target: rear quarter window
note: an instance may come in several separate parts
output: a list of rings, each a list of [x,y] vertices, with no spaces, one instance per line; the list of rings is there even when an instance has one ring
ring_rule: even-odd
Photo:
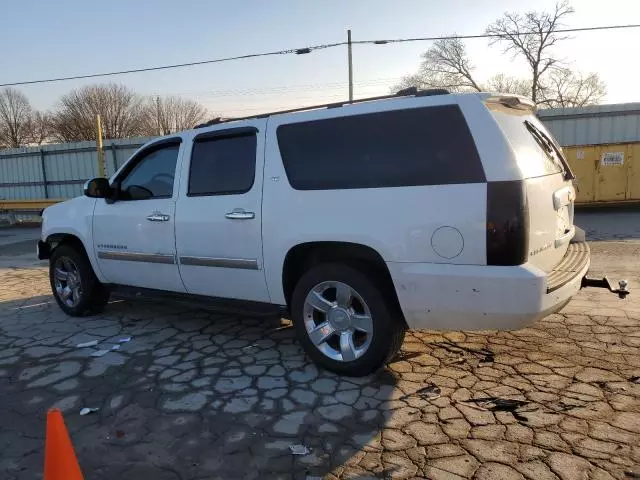
[[[278,143],[288,179],[293,188],[300,190],[345,189],[476,183],[485,181],[484,171],[474,142],[462,113],[457,105],[449,105],[372,113],[282,125],[277,128]]]

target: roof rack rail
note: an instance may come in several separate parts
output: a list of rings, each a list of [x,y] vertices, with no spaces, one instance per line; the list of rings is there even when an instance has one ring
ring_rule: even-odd
[[[277,111],[244,117],[226,118],[218,117],[204,123],[195,126],[194,128],[202,128],[222,123],[244,120],[266,118],[274,115],[326,108],[326,109],[337,108],[352,104],[395,98],[402,96],[414,96],[418,97],[425,96],[443,95],[451,93],[445,89],[436,89],[418,90],[417,87],[409,87],[398,91],[394,94],[365,98],[349,101],[330,103]]]

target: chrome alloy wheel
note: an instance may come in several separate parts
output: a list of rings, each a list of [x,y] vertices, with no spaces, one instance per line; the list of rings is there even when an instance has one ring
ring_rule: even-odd
[[[325,356],[337,361],[347,362],[355,360],[363,355],[371,345],[373,333],[373,322],[369,308],[360,295],[351,287],[345,283],[334,281],[325,281],[318,284],[310,290],[305,299],[303,313],[305,327],[310,340]]]
[[[68,257],[61,257],[54,263],[54,285],[56,293],[60,300],[68,306],[72,308],[78,305],[82,298],[83,292],[81,278],[77,265]]]

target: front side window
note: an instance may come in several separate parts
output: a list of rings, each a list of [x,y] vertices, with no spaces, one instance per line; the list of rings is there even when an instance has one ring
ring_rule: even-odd
[[[155,198],[170,198],[173,193],[174,180],[179,148],[179,144],[168,144],[142,153],[140,158],[122,180],[120,186],[122,200],[137,200]]]
[[[255,132],[230,136],[219,135],[211,137],[196,138],[194,142],[190,166],[188,196],[194,196],[242,194],[249,191],[254,184],[257,140]]]

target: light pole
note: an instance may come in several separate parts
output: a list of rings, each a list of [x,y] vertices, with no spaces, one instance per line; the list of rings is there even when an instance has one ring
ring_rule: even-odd
[[[351,32],[350,28],[347,32],[348,59],[348,72],[349,94],[349,101],[353,103],[353,76],[352,53],[352,49]]]

